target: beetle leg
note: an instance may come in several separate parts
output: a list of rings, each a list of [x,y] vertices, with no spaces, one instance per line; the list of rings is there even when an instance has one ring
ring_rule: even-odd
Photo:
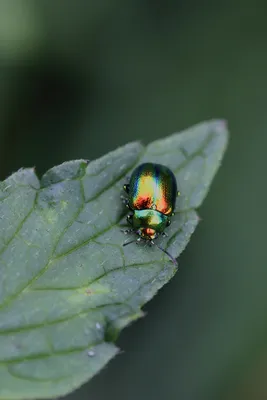
[[[127,194],[128,192],[129,194],[129,184],[124,184],[123,188]]]
[[[132,224],[133,215],[132,214],[128,214],[126,218],[128,223],[131,224]]]
[[[127,203],[128,201],[128,200],[125,196],[121,195],[120,197],[123,203]]]
[[[134,229],[130,228],[130,229],[123,230],[122,228],[121,232],[122,232],[126,235],[134,232]]]
[[[129,203],[129,202],[128,198],[125,197],[121,195],[120,197],[124,205],[128,208],[130,208]]]

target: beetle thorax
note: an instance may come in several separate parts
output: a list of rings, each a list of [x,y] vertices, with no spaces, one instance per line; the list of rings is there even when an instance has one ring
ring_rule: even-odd
[[[151,240],[156,238],[159,233],[163,232],[167,225],[169,218],[165,215],[155,210],[148,209],[144,210],[134,210],[133,218],[132,223],[138,234],[145,239]]]

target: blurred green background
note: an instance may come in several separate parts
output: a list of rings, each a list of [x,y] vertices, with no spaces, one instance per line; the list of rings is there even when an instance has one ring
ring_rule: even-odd
[[[225,158],[204,205],[199,211],[203,219],[186,250],[180,258],[180,270],[173,279],[145,308],[147,316],[122,332],[118,345],[124,351],[89,383],[66,398],[70,400],[85,399],[103,400],[107,399],[154,400],[267,399],[267,279],[266,246],[267,98],[267,2],[258,0],[159,1],[155,0],[35,1],[0,0],[0,179],[4,178],[21,167],[36,166],[38,174],[66,160],[80,158],[93,159],[129,141],[141,140],[145,143],[183,129],[203,120],[220,117],[228,120],[232,137]]]

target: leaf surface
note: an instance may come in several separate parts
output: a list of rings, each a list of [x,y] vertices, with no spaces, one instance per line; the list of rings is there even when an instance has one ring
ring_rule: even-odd
[[[156,247],[130,245],[122,248],[125,237],[121,230],[125,225],[125,208],[121,202],[122,187],[134,167],[143,162],[149,161],[168,165],[175,174],[181,195],[178,199],[176,212],[167,231],[169,237],[156,240],[176,258],[183,251],[196,227],[198,219],[195,209],[201,205],[220,163],[227,144],[227,130],[223,121],[214,120],[199,124],[181,133],[156,141],[145,147],[138,143],[131,143],[89,163],[83,160],[71,161],[50,169],[39,181],[33,169],[22,169],[0,184],[0,399],[48,398],[66,394],[83,384],[101,369],[119,351],[113,342],[122,328],[142,315],[142,307],[177,272],[174,264]]]

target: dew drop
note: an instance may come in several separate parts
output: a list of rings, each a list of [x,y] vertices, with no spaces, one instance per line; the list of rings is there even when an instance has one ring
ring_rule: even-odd
[[[87,354],[88,354],[89,357],[91,357],[95,356],[95,352],[93,350],[89,350]]]

